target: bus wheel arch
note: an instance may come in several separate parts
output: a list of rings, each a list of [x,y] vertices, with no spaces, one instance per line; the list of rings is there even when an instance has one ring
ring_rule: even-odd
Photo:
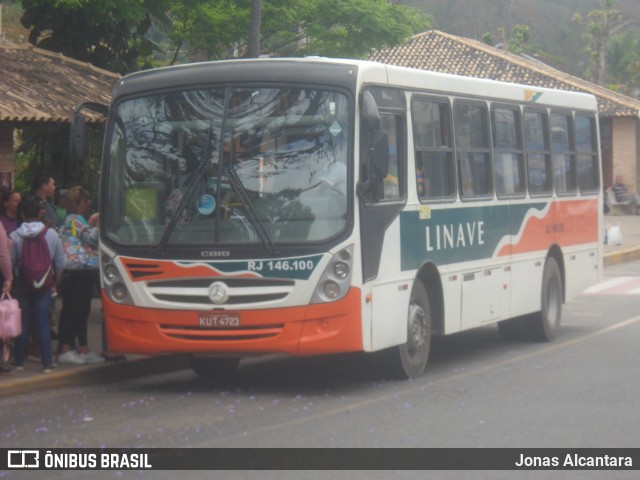
[[[503,338],[514,341],[551,341],[555,337],[561,321],[562,305],[565,301],[566,289],[566,274],[562,249],[555,243],[549,250],[542,266],[543,270],[541,282],[540,310],[536,312],[523,316],[505,320],[498,322],[498,331]]]
[[[432,335],[443,335],[445,330],[444,327],[444,296],[441,278],[439,270],[434,264],[429,262],[424,264],[419,270],[414,282],[421,282],[428,294],[432,312]]]
[[[407,342],[380,352],[385,372],[393,378],[406,379],[418,377],[423,373],[426,367],[431,347],[431,340],[434,332],[440,332],[444,329],[441,316],[442,308],[442,289],[436,267],[426,267],[420,271],[413,283],[411,291],[407,314]]]

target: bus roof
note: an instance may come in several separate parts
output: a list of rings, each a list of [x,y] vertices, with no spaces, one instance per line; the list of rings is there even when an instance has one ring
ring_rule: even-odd
[[[318,85],[342,86],[356,91],[358,86],[368,84],[395,86],[430,93],[472,96],[491,99],[579,109],[597,111],[597,100],[593,95],[582,93],[442,73],[397,66],[362,60],[314,57],[286,58],[237,59],[186,64],[149,70],[128,75],[118,82],[114,91],[114,98],[121,95],[139,94],[155,90],[187,86],[192,87],[229,82],[308,83]]]

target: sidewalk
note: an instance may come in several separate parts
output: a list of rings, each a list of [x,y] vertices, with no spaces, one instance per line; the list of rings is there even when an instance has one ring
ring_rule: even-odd
[[[605,267],[615,264],[631,261],[640,258],[640,216],[631,215],[619,216],[605,215],[603,223],[605,227],[614,226],[619,225],[622,233],[623,245],[612,246],[604,245],[604,263]]]
[[[38,390],[57,388],[62,386],[96,384],[138,377],[155,373],[166,372],[188,368],[187,356],[183,355],[164,355],[151,357],[134,355],[126,355],[127,360],[119,362],[105,362],[100,364],[88,365],[58,364],[58,370],[48,374],[42,373],[42,366],[40,362],[26,361],[22,371],[0,375],[0,398],[20,394],[29,393]],[[101,325],[102,319],[101,302],[100,298],[93,298],[92,303],[92,309],[88,321],[88,339],[90,350],[98,353],[102,352],[102,340]],[[56,303],[56,309],[55,318],[57,323],[62,300],[58,299]],[[57,342],[53,341],[53,351],[56,352]]]
[[[79,365],[60,364],[58,371],[47,374],[42,373],[42,365],[38,362],[25,362],[25,370],[8,375],[0,375],[0,398],[18,394],[29,393],[35,391],[73,385],[95,384],[132,378],[157,373],[173,371],[188,368],[186,355],[165,355],[152,357],[128,355],[125,362],[107,362],[96,365]],[[640,258],[640,216],[615,216],[605,215],[604,220],[605,227],[619,225],[622,233],[623,244],[616,246],[604,245],[604,267],[620,263],[627,262]],[[94,299],[89,320],[89,346],[92,351],[101,353],[101,325],[102,319],[100,299]],[[60,300],[57,300],[57,311],[60,307]]]

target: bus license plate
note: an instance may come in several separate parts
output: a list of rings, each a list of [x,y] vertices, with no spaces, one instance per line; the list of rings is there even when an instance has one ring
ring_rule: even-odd
[[[224,312],[204,312],[199,314],[198,322],[198,326],[204,328],[231,328],[240,327],[240,316],[238,313]]]

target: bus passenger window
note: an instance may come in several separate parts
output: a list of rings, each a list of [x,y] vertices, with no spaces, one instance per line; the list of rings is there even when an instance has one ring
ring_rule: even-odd
[[[529,191],[531,195],[535,195],[550,194],[552,189],[549,145],[547,132],[548,118],[546,112],[540,111],[536,111],[525,109],[524,116],[525,148],[528,172]]]
[[[495,108],[492,112],[492,120],[494,145],[494,170],[497,196],[511,196],[524,194],[525,189],[525,181],[523,159],[522,141],[520,131],[520,113],[518,108]]]
[[[583,192],[595,192],[599,190],[599,173],[598,154],[595,119],[594,116],[576,115],[575,119],[576,139],[577,161],[579,188]]]
[[[415,97],[412,106],[413,141],[415,150],[416,186],[419,199],[443,199],[452,198],[455,192],[453,152],[450,123],[451,118],[449,102],[445,100]]]
[[[454,107],[454,124],[459,166],[461,195],[463,198],[474,197],[489,197],[493,192],[492,171],[490,163],[490,149],[487,106],[483,105],[458,102]]]
[[[573,150],[572,127],[572,120],[570,114],[556,114],[552,113],[551,118],[552,153],[555,189],[559,194],[576,192],[577,188],[576,176],[575,153]]]

